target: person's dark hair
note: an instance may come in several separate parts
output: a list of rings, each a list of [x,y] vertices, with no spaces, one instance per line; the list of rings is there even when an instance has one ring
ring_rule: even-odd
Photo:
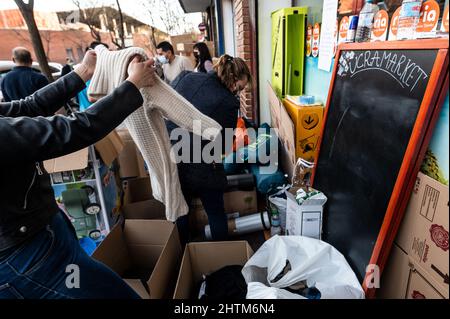
[[[14,59],[17,63],[26,64],[32,64],[32,59],[31,52],[25,48],[21,47],[17,47],[13,49],[12,54]]]
[[[156,49],[160,49],[165,52],[171,51],[173,55],[174,54],[175,54],[173,46],[168,42],[167,41],[163,41],[157,45]]]
[[[229,89],[233,86],[233,84],[242,79],[247,78],[249,87],[252,82],[252,77],[248,66],[242,58],[236,57],[232,57],[226,54],[221,56],[218,62],[214,65],[214,69],[222,83]]]
[[[196,61],[196,65],[198,69],[199,73],[200,72],[206,73],[207,72],[204,66],[205,62],[208,61],[212,62],[212,58],[208,47],[205,43],[201,42],[199,42],[195,44],[193,48],[198,50],[199,52],[199,56],[195,57]]]
[[[86,52],[91,49],[95,49],[98,45],[102,45],[109,49],[109,45],[108,45],[105,43],[98,41],[94,41],[86,48],[85,52],[86,50]]]

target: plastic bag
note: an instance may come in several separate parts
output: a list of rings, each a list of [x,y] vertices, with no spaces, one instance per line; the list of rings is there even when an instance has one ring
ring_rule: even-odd
[[[244,266],[242,273],[248,285],[247,299],[266,298],[274,297],[279,298],[293,298],[285,288],[293,286],[305,280],[307,287],[315,287],[320,291],[321,299],[364,299],[364,292],[356,276],[342,254],[329,244],[315,239],[298,236],[274,236],[263,244],[263,245]],[[254,273],[257,268],[267,269],[267,276],[266,280],[257,279],[259,275]],[[267,287],[282,290],[274,294],[274,289],[257,290],[253,283],[258,281]],[[290,270],[283,274],[288,262],[290,266]],[[261,288],[261,284],[255,286]]]
[[[311,174],[314,167],[314,162],[312,161],[307,161],[299,157],[294,168],[292,180],[292,186],[295,188],[302,188],[305,192],[309,192]]]

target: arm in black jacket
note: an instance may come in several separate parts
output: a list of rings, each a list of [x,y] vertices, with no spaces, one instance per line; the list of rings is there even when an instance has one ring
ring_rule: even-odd
[[[130,82],[126,81],[110,95],[98,101],[85,112],[75,113],[69,117],[57,115],[50,117],[19,117],[15,118],[7,117],[0,117],[0,163],[11,163],[35,161],[42,161],[71,153],[93,144],[104,137],[124,120],[130,114],[143,104],[142,96],[136,86]],[[63,91],[70,91],[73,87],[74,83],[67,83],[70,89],[66,90],[62,84]],[[54,98],[60,98],[64,96],[55,93]]]
[[[0,116],[9,117],[13,117],[26,116],[30,117],[41,116],[51,116],[69,100],[85,87],[83,80],[74,72],[73,72],[61,78],[55,82],[39,90],[32,95],[22,100],[2,103],[0,103]]]

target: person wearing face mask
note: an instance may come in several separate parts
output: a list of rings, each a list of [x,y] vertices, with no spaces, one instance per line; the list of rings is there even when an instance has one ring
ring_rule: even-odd
[[[196,62],[195,72],[200,72],[207,73],[213,70],[213,65],[211,56],[208,48],[206,44],[202,42],[199,42],[194,45],[193,50],[193,54],[195,58]]]
[[[170,84],[181,72],[186,71],[192,71],[193,67],[191,61],[186,57],[175,55],[173,46],[169,42],[165,41],[159,44],[156,48],[157,52],[157,59],[162,65],[164,76],[165,81]]]
[[[234,58],[228,55],[223,55],[213,67],[213,71],[208,73],[182,72],[172,83],[173,88],[196,107],[199,111],[213,119],[222,126],[222,144],[221,155],[231,152],[225,146],[225,130],[230,128],[234,130],[236,127],[240,102],[237,94],[252,83],[252,77],[247,64],[240,58]],[[187,203],[190,204],[194,197],[200,198],[207,214],[213,239],[218,241],[227,239],[228,229],[226,216],[224,210],[224,203],[223,196],[227,181],[222,162],[208,163],[203,157],[199,163],[192,161],[194,157],[191,150],[188,162],[177,160],[181,187]],[[186,244],[189,240],[189,229],[188,216],[182,216],[177,221],[181,243]],[[190,134],[190,145],[183,145],[184,149],[200,151],[194,143],[193,135]],[[173,122],[166,122],[169,135],[178,127]],[[202,154],[207,143],[206,140],[201,146]],[[181,141],[174,139],[171,144],[176,144]],[[178,136],[178,129],[173,135]],[[178,153],[174,156],[186,155]]]

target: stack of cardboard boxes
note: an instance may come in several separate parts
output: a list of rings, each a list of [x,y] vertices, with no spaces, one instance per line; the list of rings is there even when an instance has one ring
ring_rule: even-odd
[[[408,207],[391,253],[390,259],[382,276],[379,297],[389,299],[449,299],[449,209],[448,205],[449,195],[449,187],[420,172],[419,174]]]
[[[108,266],[119,275],[144,299],[197,298],[196,288],[203,276],[230,265],[244,265],[254,252],[245,241],[189,243],[183,253],[179,239],[178,231],[174,223],[165,220],[165,206],[153,198],[149,174],[142,157],[127,130],[116,130],[103,140],[94,146],[105,164],[111,165],[116,158],[119,165],[119,173],[123,188],[123,202],[122,211],[125,221],[114,226],[111,231],[94,252],[92,257]],[[224,195],[226,213],[233,218],[258,212],[256,189],[234,189]],[[87,166],[88,149],[84,149],[68,156],[48,161],[45,166],[51,172],[61,170],[82,169]],[[203,230],[209,221],[200,200],[195,199],[191,214],[198,230]]]

